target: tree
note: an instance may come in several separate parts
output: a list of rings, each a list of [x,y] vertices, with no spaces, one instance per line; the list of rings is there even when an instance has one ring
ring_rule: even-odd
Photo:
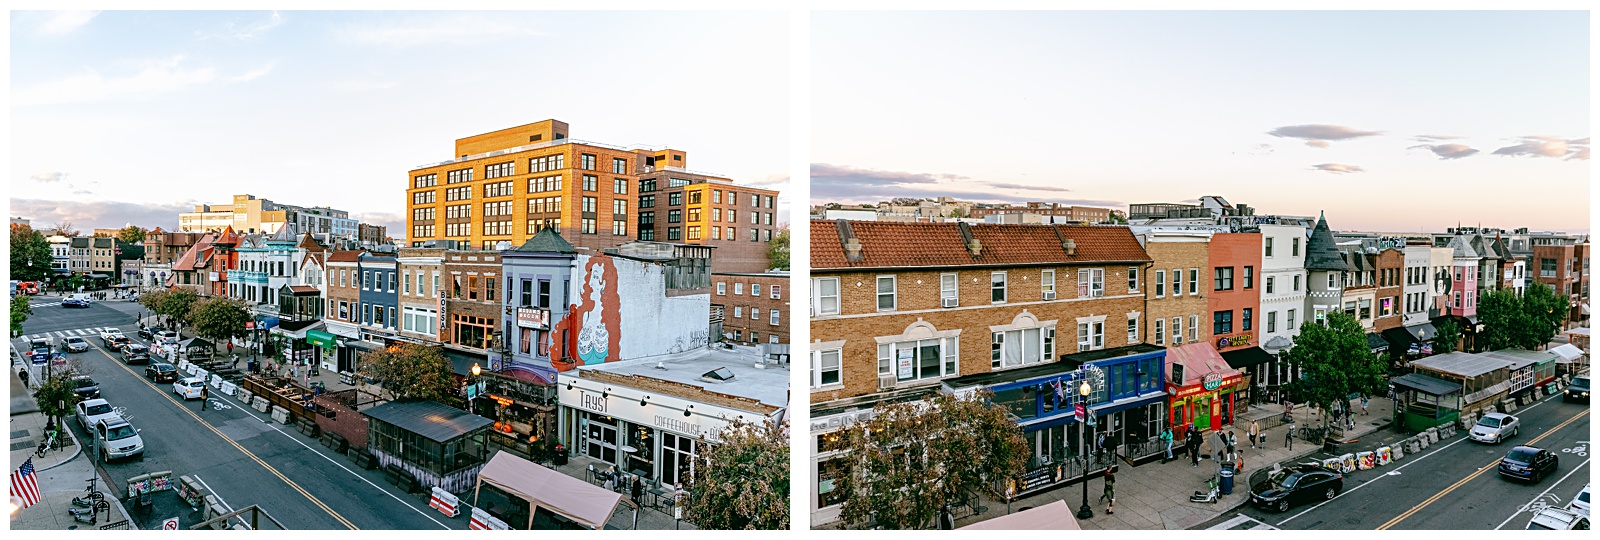
[[[1020,429],[1009,417],[1004,408],[990,403],[991,393],[981,391],[962,399],[941,392],[920,401],[878,404],[872,419],[846,429],[847,461],[852,472],[834,488],[846,490],[841,518],[850,523],[863,523],[872,518],[885,529],[911,529],[931,526],[940,509],[957,501],[965,492],[990,491],[998,481],[1014,477],[1022,473],[1029,451]]]
[[[145,293],[140,296],[139,302],[157,315],[161,315],[178,324],[186,324],[191,321],[190,314],[193,307],[200,299],[197,293],[188,289],[162,289]]]
[[[249,308],[242,300],[223,297],[212,297],[194,304],[189,313],[189,319],[193,322],[196,335],[220,342],[224,342],[246,334],[246,324],[252,320]]]
[[[61,236],[72,237],[78,236],[81,232],[75,228],[69,220],[63,220],[54,225],[55,233]]]
[[[1326,316],[1326,326],[1310,321],[1302,322],[1300,334],[1286,356],[1287,360],[1301,369],[1303,377],[1290,383],[1289,390],[1295,401],[1314,405],[1325,410],[1336,400],[1341,402],[1353,393],[1376,394],[1383,395],[1386,391],[1387,361],[1379,355],[1374,355],[1367,344],[1365,331],[1357,319],[1343,312],[1332,312]]]
[[[965,218],[970,217],[968,213],[965,209],[960,207],[955,207],[948,215],[948,217],[953,218]]]
[[[1523,309],[1522,302],[1512,290],[1501,288],[1481,297],[1478,302],[1477,314],[1485,329],[1477,336],[1478,343],[1490,350],[1497,350],[1509,348],[1528,342],[1532,328],[1538,321],[1530,319]]]
[[[32,313],[30,297],[19,295],[12,298],[10,304],[10,329],[13,337],[20,335],[22,331],[22,325]]]
[[[1454,351],[1461,338],[1460,327],[1452,320],[1446,319],[1434,325],[1437,331],[1437,335],[1434,340],[1434,345],[1433,349],[1436,354],[1448,353]]]
[[[1120,224],[1127,224],[1128,220],[1126,216],[1126,213],[1120,210],[1111,210],[1109,216],[1109,222]]]
[[[1560,295],[1548,284],[1535,281],[1524,290],[1521,306],[1529,323],[1528,333],[1523,336],[1524,341],[1519,345],[1526,349],[1533,350],[1543,346],[1550,341],[1564,324],[1568,311],[1568,299]]]
[[[790,269],[790,232],[787,226],[783,226],[768,244],[769,268],[782,270],[786,271]]]
[[[146,237],[147,231],[140,227],[131,224],[119,230],[116,237],[126,243],[131,244],[140,242]]]
[[[10,228],[10,279],[22,281],[44,281],[52,275],[53,256],[51,248],[44,236],[27,225],[13,224]]]
[[[441,347],[402,343],[385,349],[361,354],[358,369],[359,374],[366,379],[377,381],[383,389],[386,398],[392,400],[413,399],[430,400],[448,404],[460,404],[460,389],[451,370],[451,364],[445,359]]]
[[[75,374],[71,369],[55,372],[53,377],[41,382],[35,392],[35,396],[39,409],[50,418],[52,422],[59,426],[59,420],[71,414],[75,399],[74,391],[76,387],[71,379]]]
[[[757,425],[737,418],[719,433],[721,440],[702,452],[686,505],[687,519],[701,529],[720,530],[787,530],[790,525],[790,443],[785,433],[787,424],[780,425],[770,418]]]

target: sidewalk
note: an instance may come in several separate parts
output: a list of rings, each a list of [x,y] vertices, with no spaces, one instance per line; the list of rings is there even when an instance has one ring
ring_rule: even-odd
[[[105,495],[110,507],[111,517],[101,514],[96,524],[80,523],[67,514],[67,509],[76,507],[70,503],[73,498],[83,495],[88,479],[97,475],[91,460],[82,452],[79,444],[49,452],[42,458],[33,455],[42,438],[47,419],[34,403],[29,391],[23,387],[16,375],[17,365],[9,369],[11,406],[10,427],[11,436],[10,468],[13,472],[31,456],[37,473],[41,499],[39,503],[18,511],[11,516],[9,526],[11,530],[70,530],[106,528],[134,528],[119,500],[121,493],[106,487],[103,476],[96,485]]]
[[[1084,530],[1180,530],[1197,525],[1247,503],[1249,475],[1263,467],[1285,462],[1294,463],[1322,449],[1320,445],[1296,438],[1291,449],[1284,445],[1286,427],[1276,422],[1282,407],[1266,404],[1240,414],[1232,428],[1239,438],[1239,452],[1244,456],[1245,469],[1236,474],[1232,495],[1222,495],[1216,503],[1193,503],[1188,500],[1194,492],[1206,490],[1206,481],[1216,474],[1218,465],[1214,460],[1202,458],[1198,467],[1191,467],[1188,459],[1179,453],[1180,444],[1174,444],[1175,461],[1163,464],[1159,460],[1135,466],[1123,462],[1118,466],[1115,514],[1106,515],[1106,503],[1097,501],[1103,491],[1103,482],[1091,473],[1088,491],[1093,517],[1078,522]],[[1374,432],[1389,426],[1392,404],[1387,398],[1373,398],[1367,415],[1356,414],[1357,428],[1344,434],[1344,440],[1368,437]],[[1075,511],[1081,504],[1082,487],[1076,482],[1046,492],[1010,502],[1011,513],[1061,500]],[[1005,502],[984,498],[985,513],[958,519],[955,525],[959,527],[1005,515],[1008,507]],[[1247,435],[1250,419],[1272,418],[1272,427],[1260,420],[1267,443],[1251,450]],[[1309,425],[1313,415],[1308,411],[1296,410],[1296,427]],[[1357,445],[1366,451],[1370,445],[1364,442]],[[1214,431],[1205,432],[1209,438]]]

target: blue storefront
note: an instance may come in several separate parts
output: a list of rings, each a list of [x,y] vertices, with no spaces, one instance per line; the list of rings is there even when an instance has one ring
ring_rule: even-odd
[[[1119,461],[1138,463],[1160,456],[1158,435],[1165,426],[1166,396],[1164,385],[1165,348],[1142,344],[1124,347],[1062,355],[1059,361],[1017,369],[966,376],[945,381],[945,390],[958,394],[985,388],[994,393],[992,401],[1005,407],[1016,420],[1033,452],[1024,474],[1008,483],[1002,490],[1016,497],[1060,486]],[[1092,390],[1086,401],[1080,394],[1080,388],[1087,377]],[[1087,405],[1087,414],[1081,417],[1076,410],[1081,401]]]

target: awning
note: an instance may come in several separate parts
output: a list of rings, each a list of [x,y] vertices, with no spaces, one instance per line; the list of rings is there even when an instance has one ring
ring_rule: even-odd
[[[1381,333],[1392,347],[1399,349],[1408,347],[1413,343],[1429,342],[1433,338],[1437,337],[1438,331],[1430,322],[1421,324],[1387,329]]]
[[[1064,501],[1057,500],[1045,505],[983,521],[959,528],[961,530],[993,530],[997,531],[1016,530],[1080,530],[1081,528],[1075,518],[1072,511]]]
[[[316,287],[297,285],[291,285],[289,288],[293,296],[299,297],[304,296],[319,296],[320,292]]]
[[[1258,347],[1250,347],[1241,349],[1223,352],[1222,356],[1229,366],[1238,369],[1243,369],[1247,367],[1276,360],[1275,356]]]
[[[1557,362],[1567,363],[1581,358],[1583,354],[1582,350],[1573,344],[1567,343],[1550,349],[1550,352],[1557,354],[1563,359]]]
[[[450,361],[454,374],[462,376],[469,376],[471,366],[475,364],[480,365],[480,369],[488,369],[488,358],[486,353],[474,353],[457,350],[449,347],[444,347],[443,352],[446,359]]]
[[[1367,344],[1370,350],[1374,352],[1388,350],[1390,346],[1389,342],[1382,336],[1376,333],[1367,333],[1366,338]]]
[[[316,345],[326,348],[333,348],[337,346],[336,338],[333,334],[320,330],[310,330],[306,332],[305,338],[307,342]]]
[[[1407,388],[1419,391],[1425,394],[1439,396],[1462,392],[1463,388],[1461,384],[1440,379],[1420,374],[1413,373],[1394,378],[1392,382],[1396,388]]]
[[[602,529],[621,499],[621,495],[504,452],[499,452],[477,473],[480,484],[486,483],[529,502],[531,515],[535,508],[543,508],[592,529]],[[527,524],[508,524],[515,528],[525,528]]]
[[[95,279],[110,279],[109,275],[95,273],[86,276]]]

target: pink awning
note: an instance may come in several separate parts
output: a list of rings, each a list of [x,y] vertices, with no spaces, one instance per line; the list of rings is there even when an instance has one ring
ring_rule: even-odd
[[[509,494],[526,500],[534,507],[541,507],[593,529],[602,530],[621,499],[621,495],[504,452],[497,452],[478,474],[479,483],[487,483]],[[514,528],[527,528],[525,524],[508,524]]]
[[[960,530],[1080,530],[1081,528],[1074,517],[1073,512],[1064,501],[1058,500],[1042,506],[961,527]]]

